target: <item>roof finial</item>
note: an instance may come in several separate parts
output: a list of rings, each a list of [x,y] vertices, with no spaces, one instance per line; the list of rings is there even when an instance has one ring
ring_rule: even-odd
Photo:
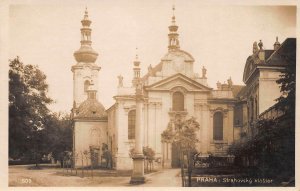
[[[169,35],[168,33],[169,40],[169,44],[168,49],[174,51],[172,50],[176,50],[180,48],[179,43],[178,36],[180,35],[177,33],[178,27],[175,22],[175,17],[174,13],[175,9],[175,5],[173,3],[172,11],[173,9],[172,23],[169,27]]]
[[[138,49],[136,46],[136,53],[134,62],[133,62],[135,67],[139,67],[140,63],[138,56]]]
[[[278,40],[278,36],[276,36],[276,42],[274,44],[274,50],[278,50],[281,45],[279,41]]]
[[[175,24],[175,5],[173,3],[172,10],[173,14],[172,19],[172,23]]]
[[[87,21],[88,17],[88,13],[87,6],[85,8],[85,12],[84,19],[86,19]]]
[[[138,48],[136,46],[136,55],[135,59],[138,60]]]
[[[174,3],[172,8],[173,12],[173,17],[174,15],[175,7]]]

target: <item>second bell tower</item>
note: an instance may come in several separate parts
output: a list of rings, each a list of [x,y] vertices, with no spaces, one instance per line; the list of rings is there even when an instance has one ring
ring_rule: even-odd
[[[91,46],[92,42],[91,39],[91,35],[92,29],[90,28],[91,22],[88,17],[88,12],[86,8],[83,20],[81,20],[82,25],[81,32],[81,42],[80,40],[81,45],[79,50],[75,51],[74,54],[75,59],[77,62],[71,69],[73,73],[73,108],[77,108],[83,101],[87,99],[88,93],[88,89],[91,84],[93,84],[96,91],[98,90],[98,74],[101,68],[94,62],[97,60],[98,54]]]

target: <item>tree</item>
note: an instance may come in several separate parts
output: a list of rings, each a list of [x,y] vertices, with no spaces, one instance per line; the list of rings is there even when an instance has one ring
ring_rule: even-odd
[[[285,61],[286,60],[287,64],[283,73],[280,77],[281,78],[276,81],[280,86],[280,90],[282,94],[277,100],[276,108],[282,111],[287,115],[293,119],[294,119],[295,115],[295,102],[296,82],[296,57],[295,52],[292,52],[287,54],[283,54],[282,57]]]
[[[149,146],[145,146],[144,148],[143,146],[143,152],[144,158],[147,162],[146,168],[148,171],[148,163],[149,161],[150,165],[154,165],[152,164],[154,159],[155,159],[155,151],[151,148]],[[135,148],[131,148],[129,151],[129,155],[131,159],[133,157],[135,152]],[[151,171],[151,166],[150,169]]]
[[[184,121],[178,120],[172,123],[169,123],[168,127],[161,135],[163,141],[165,142],[174,143],[179,146],[180,154],[181,175],[184,177],[184,155],[188,156],[187,157],[188,179],[188,186],[191,186],[191,177],[193,166],[193,156],[196,152],[196,144],[198,141],[197,137],[196,132],[200,127],[199,123],[198,123],[194,117],[192,117],[189,119]],[[182,184],[184,187],[184,180],[182,177]]]
[[[69,151],[68,152],[72,151],[73,136],[72,131],[72,121],[69,114],[61,113],[52,113],[47,116],[47,117],[45,121],[46,125],[45,132],[47,136],[48,148],[47,150],[52,153],[52,157],[56,160],[61,160],[62,162],[65,151]]]
[[[282,95],[278,98],[274,108],[283,112],[282,115],[274,119],[259,119],[256,125],[258,132],[253,138],[243,143],[235,143],[230,147],[229,151],[237,157],[252,155],[257,161],[258,166],[260,170],[260,174],[272,176],[280,176],[279,179],[294,177],[295,169],[295,102],[296,80],[296,59],[295,52],[291,51],[290,53],[282,54],[281,57],[286,61],[287,65],[280,78],[276,81],[280,86],[280,90]]]
[[[104,143],[102,143],[102,152],[103,152],[102,156],[105,160],[106,161],[106,165],[105,168],[109,168],[109,164],[111,169],[113,164],[112,159],[112,155],[110,150],[109,152],[108,145]]]
[[[34,159],[37,165],[40,157],[43,152],[46,145],[44,139],[46,135],[44,131],[45,127],[45,120],[49,112],[47,105],[53,101],[47,95],[48,89],[48,85],[46,82],[46,76],[37,66],[29,65],[24,65],[18,57],[9,62],[9,140],[9,156],[13,158],[18,158],[28,156],[29,159]]]
[[[146,162],[147,160],[146,168],[148,171],[148,164],[150,164],[150,171],[151,171],[153,166],[153,162],[155,158],[155,151],[151,148],[148,146],[144,147],[143,148],[143,152]]]

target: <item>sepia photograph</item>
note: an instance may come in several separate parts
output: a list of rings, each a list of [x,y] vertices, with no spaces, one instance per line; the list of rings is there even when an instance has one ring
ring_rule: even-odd
[[[7,108],[7,128],[8,159],[3,159],[8,166],[8,189],[24,187],[77,187],[128,187],[136,189],[140,187],[203,187],[207,189],[213,187],[285,187],[296,188],[295,169],[296,70],[297,5],[295,1],[268,1],[255,4],[250,1],[221,1],[147,0],[85,1],[45,2],[40,0],[26,1],[10,1],[7,7],[7,59],[0,65],[6,65],[7,70],[0,71],[5,74],[8,92],[3,107]]]

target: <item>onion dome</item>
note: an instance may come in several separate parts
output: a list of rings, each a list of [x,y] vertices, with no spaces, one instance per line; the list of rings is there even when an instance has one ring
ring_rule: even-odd
[[[91,33],[92,29],[90,28],[91,22],[91,20],[89,20],[88,15],[87,9],[86,8],[85,13],[83,20],[81,21],[82,25],[81,32],[81,42],[80,40],[81,45],[80,49],[75,52],[74,55],[75,59],[78,63],[81,62],[89,63],[93,63],[97,60],[98,54],[91,46],[92,43],[91,38]]]

